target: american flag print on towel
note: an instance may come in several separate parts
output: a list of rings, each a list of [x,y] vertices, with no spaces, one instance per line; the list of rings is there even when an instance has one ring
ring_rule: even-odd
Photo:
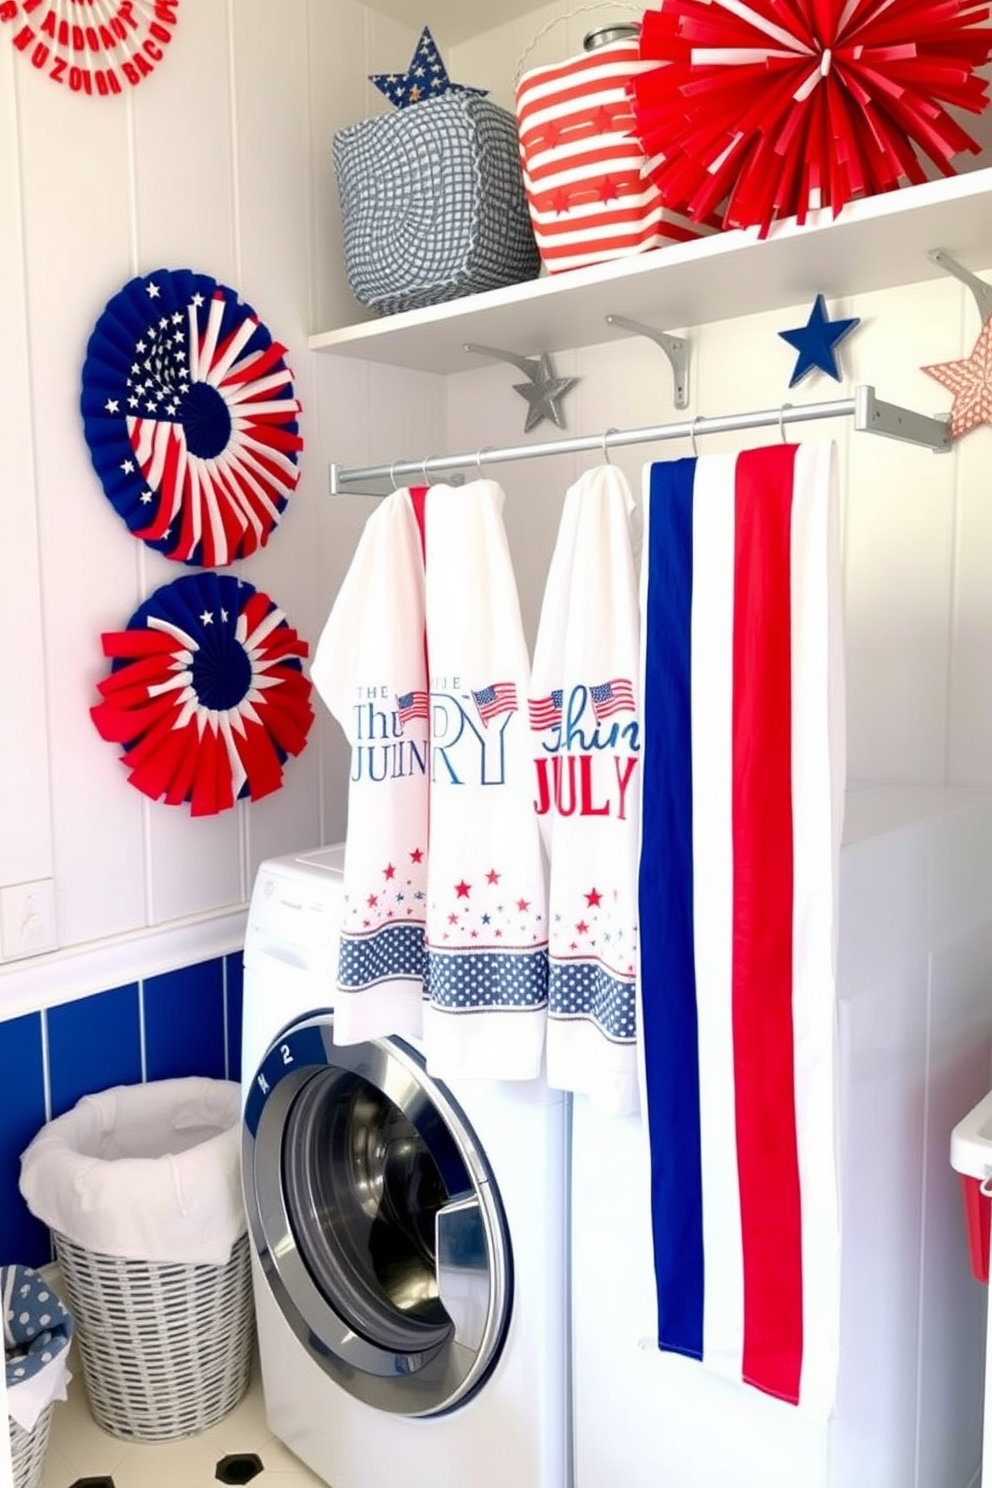
[[[545,882],[539,828],[531,804],[532,753],[527,711],[530,665],[502,515],[505,494],[495,482],[481,479],[461,487],[431,486],[426,504],[426,616],[431,695],[427,993],[423,1032],[428,1068],[442,1077],[528,1079],[540,1075],[544,1048],[547,992],[547,927]]]
[[[644,774],[639,883],[643,1054],[650,1152],[659,1347],[702,1360],[706,1365],[825,1419],[832,1407],[837,1366],[840,1240],[835,1149],[835,925],[844,775],[841,597],[833,446],[776,445],[731,456],[717,455],[653,465],[645,471],[646,540],[642,579]]]
[[[638,1109],[636,986],[637,930],[637,860],[641,759],[638,588],[629,527],[634,500],[622,471],[608,464],[584,473],[567,493],[541,610],[528,711],[534,751],[534,804],[549,856],[549,996],[546,1074],[550,1085],[587,1095],[608,1115],[624,1115]]]
[[[346,735],[351,751],[344,875],[345,910],[341,933],[334,1026],[335,1042],[350,1043],[394,1033],[418,1036],[422,1031],[427,881],[429,688],[426,673],[423,526],[424,488],[394,490],[369,517],[318,644],[312,668],[313,683]]]

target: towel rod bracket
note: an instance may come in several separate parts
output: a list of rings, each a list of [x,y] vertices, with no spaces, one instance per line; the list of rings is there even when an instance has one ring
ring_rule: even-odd
[[[638,321],[609,313],[605,318],[607,324],[621,328],[654,341],[661,349],[671,365],[674,385],[674,408],[684,411],[689,405],[689,380],[688,353],[689,343],[687,339],[657,330]]]
[[[855,389],[854,425],[856,430],[881,434],[894,439],[930,448],[934,453],[945,453],[951,451],[952,443],[949,423],[879,399],[870,385],[858,385]]]

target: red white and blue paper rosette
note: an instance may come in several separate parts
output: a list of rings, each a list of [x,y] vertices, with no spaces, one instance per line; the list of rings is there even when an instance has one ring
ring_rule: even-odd
[[[185,576],[157,590],[132,616],[125,630],[102,635],[104,654],[112,659],[112,670],[98,685],[103,700],[90,711],[101,737],[121,745],[131,784],[148,796],[174,806],[188,802],[193,816],[214,814],[231,807],[238,798],[256,800],[281,788],[286,757],[302,753],[314,717],[310,683],[301,669],[309,648],[271,598],[232,576],[208,573]]]
[[[90,335],[82,377],[81,412],[91,458],[106,494],[132,534],[171,559],[205,567],[221,567],[251,554],[266,543],[298,482],[301,440],[297,418],[300,408],[281,346],[234,290],[193,271],[161,269],[128,282],[107,304]]]

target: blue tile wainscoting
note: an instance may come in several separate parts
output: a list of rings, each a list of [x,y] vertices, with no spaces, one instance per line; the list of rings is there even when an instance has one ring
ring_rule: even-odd
[[[239,1079],[242,990],[242,955],[238,951],[0,1021],[0,1077],[4,1093],[0,1108],[0,1264],[43,1265],[52,1259],[49,1230],[30,1214],[19,1192],[20,1155],[44,1123],[72,1108],[81,1097],[113,1086],[192,1075]]]

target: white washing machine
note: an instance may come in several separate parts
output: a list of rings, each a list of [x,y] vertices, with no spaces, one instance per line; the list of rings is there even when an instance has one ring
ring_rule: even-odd
[[[250,1234],[266,1419],[275,1434],[333,1488],[507,1488],[567,1488],[571,1480],[566,1252],[567,1099],[541,1082],[441,1082],[429,1076],[419,1050],[409,1041],[385,1039],[338,1047],[333,1040],[333,1008],[344,849],[339,847],[263,862],[258,872],[246,930],[243,1029],[243,1177]]]

